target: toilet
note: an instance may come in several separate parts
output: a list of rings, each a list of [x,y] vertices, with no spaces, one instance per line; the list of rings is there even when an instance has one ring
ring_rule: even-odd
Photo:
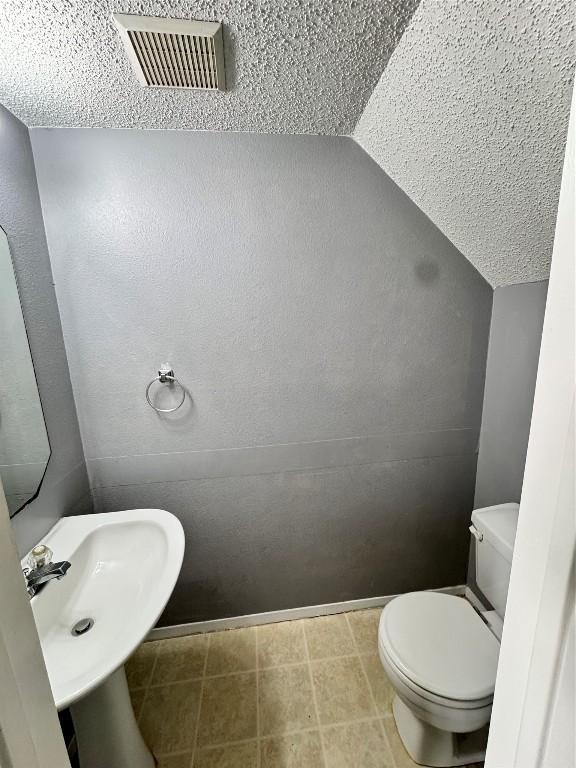
[[[379,623],[378,646],[381,661],[395,692],[393,712],[399,734],[407,751],[416,763],[437,768],[464,765],[484,760],[495,683],[500,643],[518,515],[518,504],[510,503],[474,510],[470,529],[476,539],[476,582],[494,610],[477,611],[465,598],[436,592],[414,592],[397,597],[384,607]]]

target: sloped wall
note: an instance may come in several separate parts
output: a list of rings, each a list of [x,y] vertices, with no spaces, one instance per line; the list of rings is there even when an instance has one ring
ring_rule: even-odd
[[[32,136],[47,233],[84,445],[98,511],[161,506],[179,515],[188,537],[184,566],[163,623],[177,623],[464,583],[492,295],[489,285],[353,140],[345,138],[157,131],[33,129]],[[192,395],[184,408],[172,417],[157,416],[146,403],[143,390],[163,361],[169,361]]]
[[[370,99],[352,135],[474,265],[493,286],[541,280],[548,276],[575,64],[574,7],[572,0],[422,0]]]

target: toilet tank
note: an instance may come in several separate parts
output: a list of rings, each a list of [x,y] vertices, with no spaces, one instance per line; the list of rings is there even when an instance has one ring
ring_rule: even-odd
[[[519,505],[515,503],[508,503],[475,510],[472,514],[472,532],[476,538],[476,581],[479,588],[490,602],[499,616],[504,618],[510,575],[512,558],[518,518]]]

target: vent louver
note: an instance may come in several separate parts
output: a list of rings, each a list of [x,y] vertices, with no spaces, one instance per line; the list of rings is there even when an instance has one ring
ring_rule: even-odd
[[[141,83],[147,87],[205,90],[225,90],[222,32],[221,23],[158,18],[123,14],[113,14],[113,19],[118,29],[132,65]]]

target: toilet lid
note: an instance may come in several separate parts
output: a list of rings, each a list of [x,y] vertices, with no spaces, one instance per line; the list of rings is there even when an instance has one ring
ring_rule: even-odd
[[[380,626],[380,640],[389,658],[406,677],[420,687],[443,698],[466,701],[478,700],[491,696],[494,691],[499,650],[499,643],[480,617],[465,599],[433,592],[419,592],[403,595],[391,601],[383,610]]]

